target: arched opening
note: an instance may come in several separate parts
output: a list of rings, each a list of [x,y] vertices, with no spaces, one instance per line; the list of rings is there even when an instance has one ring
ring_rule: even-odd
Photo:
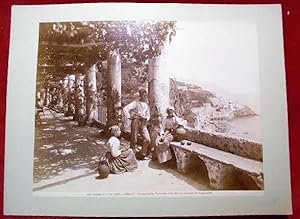
[[[229,190],[260,190],[260,189],[255,182],[251,176],[250,176],[245,172],[232,167],[227,167],[226,170],[224,170],[222,178],[224,189]]]
[[[237,184],[237,189],[244,190],[260,190],[260,189],[257,184],[251,176],[250,176],[246,173],[242,171],[238,170],[237,170],[235,175],[235,179]]]
[[[194,155],[192,155],[191,158],[191,165],[188,172],[188,175],[189,173],[191,178],[196,180],[200,182],[198,183],[205,184],[209,184],[209,181],[208,172],[207,168],[205,164],[198,156]]]

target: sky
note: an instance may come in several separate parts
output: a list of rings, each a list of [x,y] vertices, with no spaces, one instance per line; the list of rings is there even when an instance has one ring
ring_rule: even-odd
[[[175,78],[182,81],[191,82],[216,93],[219,96],[229,97],[251,107],[258,113],[260,112],[259,95],[259,80],[258,57],[258,47],[256,27],[255,24],[240,22],[177,22],[177,34],[173,39],[167,51],[167,60],[170,77]]]

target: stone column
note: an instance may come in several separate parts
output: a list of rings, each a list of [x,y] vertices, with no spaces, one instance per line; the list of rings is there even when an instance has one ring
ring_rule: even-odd
[[[49,84],[47,84],[45,90],[45,100],[44,105],[48,107],[51,101],[50,88]]]
[[[96,64],[93,64],[88,70],[86,74],[86,105],[87,121],[89,124],[93,122],[98,120],[97,102],[97,98],[96,96],[97,92],[96,79],[96,70],[97,72]]]
[[[58,101],[57,106],[59,110],[59,111],[63,112],[63,106],[64,108],[63,101],[63,91],[64,93],[63,88],[62,82],[60,82],[60,85],[58,93]]]
[[[62,90],[63,96],[63,111],[65,116],[69,116],[69,111],[68,113],[69,107],[69,100],[68,96],[69,94],[69,90],[70,90],[68,85],[69,83],[69,74],[65,76],[62,83],[62,85],[63,89],[62,87],[63,92]]]
[[[79,121],[81,126],[82,124],[83,126],[84,119],[85,121],[86,109],[84,103],[85,99],[84,98],[84,75],[79,73],[78,72],[75,76],[75,111],[74,120]]]
[[[120,126],[121,120],[121,67],[121,59],[119,51],[116,49],[117,50],[110,51],[108,55],[108,72],[107,77],[108,75],[107,98],[107,123],[108,127],[109,127],[116,124]]]
[[[158,112],[163,114],[163,116],[166,116],[166,110],[169,106],[169,100],[170,102],[169,93],[169,73],[167,67],[167,63],[166,58],[168,42],[166,42],[161,54],[161,55],[155,57],[149,60],[148,67],[148,77],[149,85],[148,83],[149,97],[149,102],[151,113],[151,115]]]
[[[70,74],[68,77],[68,86],[67,84],[68,88],[68,115],[71,116],[71,115],[73,116],[75,112],[74,101],[73,103],[74,94],[73,96],[75,81],[75,76],[74,74]]]

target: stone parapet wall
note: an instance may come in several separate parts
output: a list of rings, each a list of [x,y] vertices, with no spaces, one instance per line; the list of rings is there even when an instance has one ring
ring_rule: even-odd
[[[246,139],[237,137],[229,136],[219,133],[212,133],[198,130],[191,128],[186,128],[186,133],[179,138],[184,139],[201,144],[214,148],[224,151],[232,153],[240,156],[259,161],[263,161],[262,144]]]
[[[186,132],[183,136],[176,136],[175,140],[185,139],[190,141],[208,146],[217,149],[234,154],[247,158],[259,161],[263,161],[263,155],[262,144],[254,141],[242,138],[225,135],[226,134],[208,132],[202,131],[187,127]],[[125,139],[130,141],[130,132],[122,129],[122,135]],[[104,128],[106,124],[100,124],[99,122],[98,127]],[[142,139],[138,137],[138,144],[142,144]]]

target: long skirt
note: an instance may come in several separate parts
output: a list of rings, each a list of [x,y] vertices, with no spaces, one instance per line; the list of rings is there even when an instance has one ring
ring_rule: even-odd
[[[163,136],[157,136],[155,142],[155,150],[158,160],[159,163],[163,163],[168,161],[172,159],[172,154],[170,146],[170,142],[173,140],[173,136],[169,133],[167,133]]]
[[[109,167],[111,172],[117,174],[127,172],[125,171],[131,172],[137,169],[138,165],[135,155],[132,149],[131,148],[127,148],[117,157],[112,157],[110,153],[108,152],[106,156],[107,158]]]

